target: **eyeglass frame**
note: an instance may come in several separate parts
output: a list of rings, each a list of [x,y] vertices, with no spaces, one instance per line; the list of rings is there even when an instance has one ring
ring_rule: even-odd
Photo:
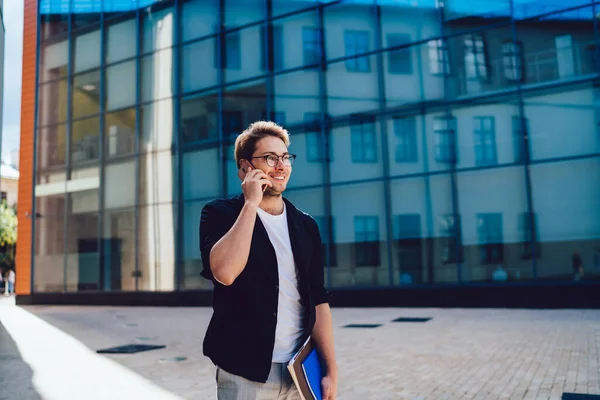
[[[256,156],[250,157],[250,159],[261,158],[265,159],[265,161],[269,167],[274,167],[278,165],[280,159],[285,166],[291,166],[293,165],[297,155],[293,154],[285,154],[281,156],[280,156],[276,154],[267,154],[269,155],[260,156]],[[277,160],[274,165],[270,165],[269,162],[269,157],[274,157],[272,156],[277,157]],[[285,164],[284,157],[288,157],[289,160],[292,160],[289,165]]]

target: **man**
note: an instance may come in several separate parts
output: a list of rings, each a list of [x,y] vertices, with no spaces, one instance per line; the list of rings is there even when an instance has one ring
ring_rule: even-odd
[[[214,312],[204,340],[204,354],[210,358],[217,367],[217,396],[219,400],[301,399],[287,369],[287,364],[306,338],[311,334],[321,357],[325,375],[322,381],[323,399],[335,400],[337,387],[337,366],[335,362],[332,317],[328,302],[329,293],[325,290],[320,233],[314,219],[296,208],[282,196],[290,177],[295,156],[288,152],[289,136],[287,131],[273,122],[260,121],[252,124],[235,140],[235,156],[243,194],[226,200],[216,200],[206,205],[202,211],[200,226],[200,246],[204,267],[202,275],[214,283],[213,306]]]

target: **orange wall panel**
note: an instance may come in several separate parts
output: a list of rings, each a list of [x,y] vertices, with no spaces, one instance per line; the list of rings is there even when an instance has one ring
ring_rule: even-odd
[[[24,7],[22,92],[21,113],[20,158],[20,170],[18,210],[18,241],[16,257],[16,294],[26,295],[31,293],[31,252],[32,234],[31,225],[32,221],[30,217],[32,210],[33,174],[34,136],[36,77],[37,16],[37,0],[24,0]]]

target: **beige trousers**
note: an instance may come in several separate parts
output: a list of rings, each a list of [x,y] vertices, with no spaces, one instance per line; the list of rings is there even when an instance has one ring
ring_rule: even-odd
[[[266,383],[254,382],[228,372],[218,367],[216,372],[217,388],[217,400],[301,400],[300,395],[287,369],[287,364],[279,363],[273,363]]]

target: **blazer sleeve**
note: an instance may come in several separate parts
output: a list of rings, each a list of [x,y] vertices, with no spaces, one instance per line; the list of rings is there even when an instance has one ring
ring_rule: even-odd
[[[226,218],[224,218],[223,212],[219,210],[217,203],[212,202],[205,205],[201,213],[199,228],[199,244],[203,265],[203,269],[200,274],[207,279],[212,281],[217,282],[212,273],[210,263],[210,253],[213,247],[228,231],[227,222]]]
[[[326,290],[324,282],[324,269],[323,246],[318,226],[313,218],[310,218],[311,232],[311,237],[314,239],[313,242],[314,249],[313,249],[309,267],[309,274],[310,288],[316,305],[324,303],[329,303],[330,301],[331,293]]]

